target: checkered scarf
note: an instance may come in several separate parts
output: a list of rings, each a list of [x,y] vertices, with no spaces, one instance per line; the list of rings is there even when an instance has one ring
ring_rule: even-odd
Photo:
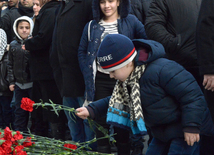
[[[110,100],[109,105],[107,116],[107,123],[124,128],[129,129],[131,128],[133,134],[145,134],[146,132],[142,108],[141,106],[140,91],[139,79],[140,79],[145,69],[145,65],[141,65],[143,66],[137,66],[131,74],[124,82],[118,81],[117,82],[114,88],[114,90]],[[126,87],[130,87],[130,92],[128,92],[128,88]]]
[[[7,44],[7,37],[5,31],[2,29],[0,29],[0,61],[1,61],[3,57],[6,50]]]

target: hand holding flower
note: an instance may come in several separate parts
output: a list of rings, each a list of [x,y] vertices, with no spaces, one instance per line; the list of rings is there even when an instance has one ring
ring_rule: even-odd
[[[87,119],[88,115],[89,117],[89,113],[87,109],[88,108],[82,107],[81,108],[77,108],[76,111],[77,111],[76,115],[81,118],[83,119]]]

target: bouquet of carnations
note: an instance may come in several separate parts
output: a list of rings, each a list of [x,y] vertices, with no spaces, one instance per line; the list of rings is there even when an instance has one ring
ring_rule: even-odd
[[[1,135],[0,133],[0,144],[1,142],[0,151],[0,155],[45,155],[49,154],[54,155],[64,155],[68,154],[77,155],[92,155],[97,154],[104,155],[101,153],[89,151],[92,149],[88,146],[96,141],[99,140],[95,138],[89,141],[80,143],[72,141],[64,141],[58,140],[51,138],[34,135],[29,132],[30,133],[22,133],[18,131],[11,131],[7,126],[2,132],[0,128]],[[51,106],[57,115],[60,110],[66,110],[70,112],[71,114],[75,116],[75,112],[76,112],[74,108],[67,107],[63,105],[55,104],[54,103],[50,101],[50,103],[44,103],[41,101],[40,103],[36,103],[30,99],[28,98],[23,98],[21,102],[21,108],[27,111],[32,112],[34,106],[43,106],[41,107]],[[101,132],[103,132],[105,136],[98,139],[109,138],[109,139],[114,135],[108,135],[108,131],[98,124],[93,121],[94,120],[89,119],[89,124],[93,125],[98,128]]]
[[[24,148],[29,147],[35,144],[35,143],[31,141],[31,137],[28,137],[24,138],[22,134],[18,131],[15,132],[10,130],[9,127],[7,127],[2,131],[0,131],[0,155],[10,155],[8,154],[15,155],[27,155],[27,154],[24,150]]]
[[[89,155],[100,154],[102,153],[93,152],[89,152],[84,148],[90,148],[87,146],[97,140],[94,139],[94,140],[82,143],[78,143],[71,141],[62,141],[51,138],[44,137],[31,134],[22,133],[18,131],[13,131],[8,128],[10,127],[6,127],[4,130],[0,128],[0,155],[45,155],[49,154],[54,155],[64,155],[68,154],[79,155],[84,155],[82,154]]]

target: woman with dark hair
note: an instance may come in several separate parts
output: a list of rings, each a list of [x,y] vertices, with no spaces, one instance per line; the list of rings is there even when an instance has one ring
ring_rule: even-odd
[[[38,0],[33,0],[33,8],[34,14],[32,18],[35,23],[36,18],[38,15],[41,8],[40,3],[40,1]]]
[[[53,78],[53,74],[52,69],[50,65],[49,58],[49,52],[51,44],[52,39],[52,35],[54,27],[55,17],[55,12],[59,4],[59,2],[55,0],[39,0],[41,8],[39,14],[36,18],[33,33],[33,37],[30,39],[25,41],[23,48],[30,52],[30,67],[31,75],[33,82],[32,99],[36,102],[40,102],[40,98],[44,102],[50,102],[49,99],[55,103],[61,104],[62,100],[59,91]],[[63,110],[60,114],[59,117],[50,109],[37,108],[32,114],[32,117],[35,118],[35,132],[37,135],[48,136],[48,125],[50,124],[51,131],[54,138],[60,139],[64,139],[64,128],[65,130],[64,123],[65,119]]]

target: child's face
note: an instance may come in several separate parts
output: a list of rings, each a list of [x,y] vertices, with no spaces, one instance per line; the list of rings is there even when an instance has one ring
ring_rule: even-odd
[[[114,71],[109,72],[110,76],[110,78],[115,78],[113,79],[119,80],[123,82],[126,80],[133,70],[134,69],[134,65],[133,62],[130,62],[130,63],[123,67]]]
[[[20,22],[17,28],[17,31],[18,33],[22,39],[27,39],[30,33],[30,25],[27,21],[24,21]]]
[[[105,18],[109,18],[113,17],[114,18],[115,16],[117,20],[118,14],[118,7],[120,3],[119,4],[119,0],[100,0],[100,6],[101,10],[105,16]]]

